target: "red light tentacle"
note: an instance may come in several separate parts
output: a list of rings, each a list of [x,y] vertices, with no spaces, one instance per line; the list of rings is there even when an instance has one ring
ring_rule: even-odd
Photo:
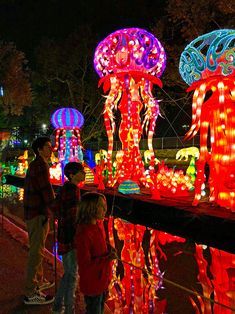
[[[110,123],[109,115],[108,114],[106,110],[104,113],[104,122],[106,130],[108,137],[108,144],[107,161],[108,179],[108,185],[109,187],[112,183],[112,160],[113,142],[113,136],[112,129]]]
[[[75,130],[76,133],[75,134],[77,137],[77,142],[79,146],[83,149],[84,149],[81,142],[80,132],[79,128],[75,128],[74,132]]]
[[[217,85],[218,90],[218,94],[220,111],[219,117],[220,115],[220,123],[221,127],[225,133],[226,124],[225,120],[226,120],[225,114],[226,116],[225,103],[225,95],[224,91],[225,87],[223,81],[219,81]]]
[[[154,168],[155,163],[154,156],[153,143],[152,145],[153,140],[154,130],[156,125],[156,121],[159,113],[158,104],[158,103],[156,99],[154,103],[158,105],[152,106],[152,111],[149,128],[148,135],[148,148],[150,152],[151,159],[150,162],[150,166]]]
[[[53,151],[57,151],[59,146],[59,139],[60,131],[62,130],[58,129],[56,131],[56,139],[55,137],[56,142],[55,140],[56,144],[53,149]]]
[[[121,93],[118,91],[120,90],[119,88],[120,82],[115,80],[112,80],[111,90],[110,90],[109,94],[106,98],[104,111],[107,112],[110,122],[112,131],[114,134],[115,130],[115,126],[113,110],[117,108],[117,104],[120,98],[121,98]]]
[[[205,109],[207,108],[203,108],[202,111],[201,119],[200,138],[200,154],[199,159],[207,161],[208,159],[208,146],[207,148],[208,142],[208,131],[209,129],[208,110]]]
[[[185,137],[185,139],[190,139],[196,135],[200,128],[201,120],[200,122],[201,110],[203,104],[206,92],[206,88],[207,86],[204,82],[200,87],[196,89],[193,96],[192,113],[192,124],[190,129],[187,133]]]

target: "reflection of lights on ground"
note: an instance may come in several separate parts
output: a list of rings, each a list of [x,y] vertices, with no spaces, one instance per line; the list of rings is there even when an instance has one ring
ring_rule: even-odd
[[[62,255],[58,255],[58,243],[57,240],[53,246],[52,251],[53,255],[56,255],[56,259],[57,257],[61,262],[62,260]]]

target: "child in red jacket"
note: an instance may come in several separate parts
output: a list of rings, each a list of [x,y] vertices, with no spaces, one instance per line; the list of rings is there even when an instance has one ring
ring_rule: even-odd
[[[105,237],[105,234],[103,225],[103,221],[107,208],[106,198],[103,194],[95,193],[87,193],[82,196],[82,200],[80,204],[76,234],[74,240],[74,246],[76,250],[80,280],[80,289],[84,296],[86,307],[86,314],[102,314],[104,310],[105,295],[111,280],[112,260],[116,258],[116,253],[113,248],[108,249]]]

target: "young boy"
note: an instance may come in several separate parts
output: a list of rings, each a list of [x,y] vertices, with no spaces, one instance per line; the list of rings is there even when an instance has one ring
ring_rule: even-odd
[[[78,209],[78,203],[80,199],[80,190],[78,186],[79,183],[85,180],[85,172],[82,164],[75,162],[70,162],[65,165],[64,172],[68,180],[63,186],[57,197],[54,208],[56,218],[58,219],[58,254],[62,255],[62,259],[64,270],[64,274],[60,282],[55,298],[53,309],[53,313],[61,313],[64,304],[65,309],[65,314],[74,314],[74,300],[76,287],[77,271],[77,266],[76,255],[73,246],[73,239],[75,234]]]

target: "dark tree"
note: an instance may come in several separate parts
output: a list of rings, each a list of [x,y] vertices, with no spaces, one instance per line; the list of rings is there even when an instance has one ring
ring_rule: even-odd
[[[169,0],[164,8],[162,7],[163,15],[156,17],[155,21],[151,26],[151,31],[161,42],[165,49],[167,57],[166,69],[162,77],[163,85],[163,89],[158,98],[163,99],[161,106],[162,115],[168,120],[167,116],[171,117],[169,123],[168,127],[164,127],[164,131],[160,136],[174,136],[177,134],[184,135],[191,122],[191,111],[192,93],[185,93],[188,85],[184,82],[179,73],[179,64],[180,56],[184,49],[191,41],[199,36],[214,30],[222,28],[235,28],[235,2],[232,0],[225,1],[221,0],[192,0],[190,3],[184,0]],[[167,120],[163,123],[167,126]]]
[[[73,107],[79,110],[85,116],[85,123],[83,129],[83,142],[93,137],[100,136],[104,130],[102,113],[103,105],[103,100],[97,86],[98,82],[98,77],[95,72],[93,65],[94,43],[94,36],[91,30],[88,26],[82,26],[77,32],[70,35],[65,39],[59,41],[45,39],[41,44],[37,50],[37,67],[34,76],[34,90],[38,103],[36,111],[43,111],[39,108],[44,108],[48,114],[48,120],[53,111],[61,107]]]
[[[23,52],[17,50],[13,43],[6,43],[0,42],[0,82],[2,93],[0,99],[0,104],[1,112],[9,116],[17,116],[22,114],[24,108],[31,105],[32,101],[32,97],[31,88],[29,80],[29,70],[27,67],[27,60],[26,60]]]

